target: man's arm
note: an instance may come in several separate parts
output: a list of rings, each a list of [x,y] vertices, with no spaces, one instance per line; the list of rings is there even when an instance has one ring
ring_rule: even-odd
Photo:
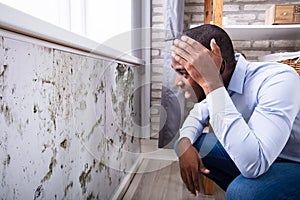
[[[261,87],[258,96],[258,103],[247,124],[241,115],[236,109],[224,86],[210,93],[207,97],[208,107],[210,115],[210,123],[214,130],[214,132],[222,145],[245,177],[254,178],[266,172],[281,152],[289,138],[294,120],[299,110],[300,94],[294,91],[300,91],[299,84],[299,76],[289,72],[279,74],[265,82]]]
[[[179,140],[182,138],[189,138],[189,139],[192,145],[193,144],[201,134],[203,130],[203,128],[207,125],[209,117],[209,114],[206,100],[204,100],[199,103],[196,103],[185,120],[180,131],[180,135]]]

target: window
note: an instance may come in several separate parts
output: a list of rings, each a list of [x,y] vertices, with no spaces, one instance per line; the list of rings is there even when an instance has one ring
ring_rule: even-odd
[[[84,36],[93,40],[124,52],[128,52],[131,48],[131,36],[130,32],[131,28],[131,0],[25,0],[0,0],[0,2],[7,5],[50,23],[56,25],[80,35]],[[119,41],[122,41],[121,46]]]

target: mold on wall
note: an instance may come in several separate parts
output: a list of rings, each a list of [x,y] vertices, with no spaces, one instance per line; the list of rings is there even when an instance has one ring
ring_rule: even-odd
[[[135,112],[133,108],[133,98],[135,66],[95,57],[88,56],[42,46],[25,41],[2,37],[0,43],[0,175],[0,196],[4,199],[109,199],[113,194],[125,175],[136,161],[140,148],[139,138],[135,137],[136,133],[133,124],[132,116]]]

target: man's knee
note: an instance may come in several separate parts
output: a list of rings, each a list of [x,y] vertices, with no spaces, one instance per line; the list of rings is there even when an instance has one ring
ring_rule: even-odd
[[[284,199],[295,200],[299,199],[300,192],[299,187],[294,184],[288,186],[283,183],[279,181],[268,179],[261,180],[260,178],[256,179],[252,179],[246,178],[240,175],[232,181],[229,185],[226,191],[226,200],[241,200],[239,199],[248,200],[263,200],[265,199],[280,200]]]
[[[248,180],[246,180],[246,178],[240,175],[230,183],[226,191],[226,199],[229,200],[241,200],[239,199],[248,200],[253,200],[257,198],[258,197],[254,197],[257,195],[258,191],[257,192],[255,188],[248,187],[250,186],[247,184]]]

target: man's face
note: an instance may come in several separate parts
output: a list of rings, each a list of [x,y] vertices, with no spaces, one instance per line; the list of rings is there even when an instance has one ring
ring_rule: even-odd
[[[205,95],[203,90],[190,76],[182,65],[177,62],[172,58],[172,67],[177,73],[176,82],[176,86],[180,86],[184,93],[185,98],[188,99],[192,98],[191,99],[196,102],[199,102],[205,98]]]

